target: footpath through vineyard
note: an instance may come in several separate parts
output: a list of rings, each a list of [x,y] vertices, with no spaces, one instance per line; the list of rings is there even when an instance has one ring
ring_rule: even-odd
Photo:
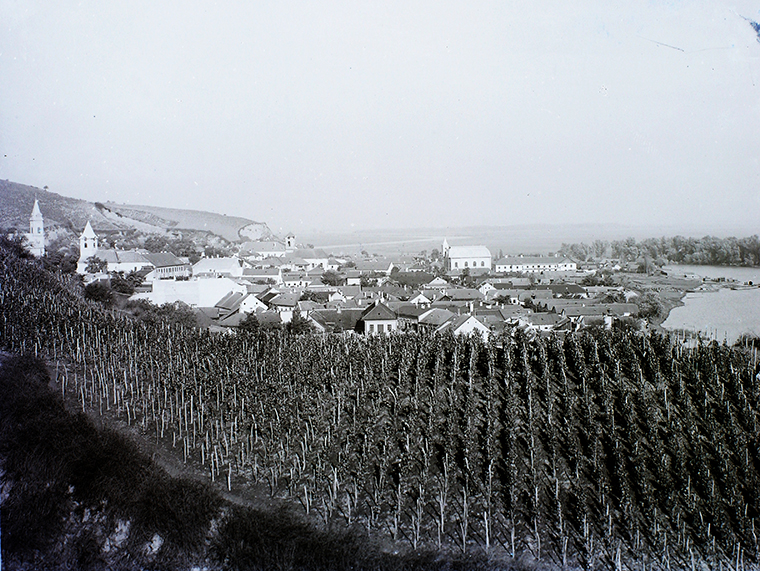
[[[598,332],[531,340],[518,334],[491,339],[410,334],[388,336],[251,334],[228,335],[140,322],[85,301],[60,278],[46,273],[34,262],[0,252],[0,349],[72,364],[58,369],[62,389],[98,411],[113,411],[152,437],[171,438],[186,460],[199,461],[212,480],[264,486],[271,498],[287,498],[328,527],[347,524],[416,548],[480,552],[567,568],[758,568],[757,520],[760,501],[758,410],[760,399],[756,365],[746,352],[713,343],[686,350],[664,336]]]

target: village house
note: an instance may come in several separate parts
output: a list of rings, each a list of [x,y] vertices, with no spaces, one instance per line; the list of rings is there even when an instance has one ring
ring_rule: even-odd
[[[293,269],[300,269],[307,271],[320,267],[326,269],[329,262],[329,257],[325,251],[320,249],[307,248],[305,249],[297,249],[290,255],[287,258],[291,264]]]
[[[357,331],[361,316],[365,309],[316,309],[308,313],[308,318],[313,324],[318,332],[325,333],[352,333]]]
[[[374,304],[365,309],[361,316],[361,320],[363,324],[364,332],[370,334],[386,334],[398,330],[398,319],[396,314],[386,305],[378,299]]]
[[[193,275],[202,278],[218,278],[223,277],[238,278],[242,277],[244,268],[249,268],[250,264],[237,257],[220,257],[216,258],[203,258],[196,263],[193,267]]]
[[[516,318],[518,325],[518,327],[529,330],[544,331],[551,331],[561,324],[567,321],[566,317],[553,313],[530,313],[532,314],[521,315]]]
[[[162,279],[187,279],[191,277],[192,273],[192,266],[188,261],[184,260],[169,252],[163,252],[161,253],[147,253],[143,254],[144,258],[153,266],[153,270],[145,277],[146,281],[152,281]]]
[[[269,309],[278,313],[279,313],[282,323],[288,323],[292,320],[294,312],[296,311],[301,294],[297,292],[293,293],[287,292],[278,294],[269,300],[268,303]]]
[[[423,331],[432,332],[438,329],[442,325],[453,317],[458,315],[445,308],[432,308],[418,316],[417,323],[418,330]]]
[[[355,264],[355,270],[359,271],[361,275],[368,275],[381,274],[386,276],[390,275],[395,265],[391,261],[382,259],[363,259],[361,260],[357,260]]]
[[[353,269],[345,271],[345,275],[346,285],[349,286],[360,286],[361,284],[362,273],[360,270]]]
[[[213,279],[169,280],[157,280],[153,282],[152,292],[136,293],[129,299],[145,299],[157,305],[180,301],[194,307],[214,307],[217,302],[230,292],[248,293],[246,287],[229,278]]]
[[[478,334],[487,339],[490,335],[490,329],[484,323],[474,316],[469,314],[455,316],[451,318],[438,327],[437,332],[442,333],[450,332],[456,335],[463,335]]]
[[[283,243],[276,241],[263,241],[261,242],[247,242],[240,246],[240,255],[246,257],[256,260],[261,260],[272,257],[284,257],[287,253],[285,245]]]
[[[428,311],[428,309],[420,306],[408,303],[400,303],[395,309],[398,319],[399,329],[403,331],[417,330],[419,316]]]
[[[254,283],[279,284],[284,284],[283,274],[280,268],[268,267],[264,268],[258,267],[249,268],[247,267],[242,270],[242,277],[246,280]]]
[[[408,303],[418,306],[427,307],[431,304],[433,300],[425,296],[422,292],[418,292],[409,298]]]
[[[246,314],[248,314],[266,310],[267,306],[254,294],[249,292],[241,300],[239,306],[239,312]]]

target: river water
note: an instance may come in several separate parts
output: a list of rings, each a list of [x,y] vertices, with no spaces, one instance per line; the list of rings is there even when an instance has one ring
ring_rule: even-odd
[[[733,343],[741,335],[747,332],[760,337],[760,287],[751,289],[735,290],[722,288],[712,292],[700,292],[688,293],[683,300],[684,305],[673,309],[662,326],[668,329],[682,329],[701,332],[710,338]],[[663,268],[669,275],[694,275],[710,279],[724,278],[737,281],[742,284],[750,283],[760,284],[760,268],[747,268],[680,265]]]

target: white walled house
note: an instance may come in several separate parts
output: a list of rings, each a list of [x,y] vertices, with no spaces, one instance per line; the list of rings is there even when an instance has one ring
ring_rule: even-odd
[[[153,291],[146,293],[134,294],[131,299],[146,299],[157,305],[181,301],[193,307],[214,307],[216,303],[226,295],[232,292],[247,294],[247,286],[236,283],[234,280],[227,278],[217,279],[194,279],[185,281],[165,280],[157,280],[153,282]]]
[[[152,281],[162,279],[187,279],[191,277],[192,273],[192,265],[170,252],[164,252],[160,253],[148,253],[143,256],[151,263],[154,268],[146,277],[146,281]]]
[[[249,293],[244,297],[240,303],[239,307],[239,311],[246,314],[253,313],[260,311],[265,311],[267,308],[266,304],[264,303],[254,295]]]
[[[450,331],[455,335],[468,335],[476,333],[487,339],[491,333],[488,327],[475,317],[468,314],[452,317],[438,328],[437,332],[442,333]]]
[[[383,303],[378,300],[375,304],[369,307],[362,313],[361,320],[363,323],[365,334],[388,334],[398,330],[398,318],[396,313]]]
[[[193,267],[192,272],[194,276],[203,278],[238,277],[242,277],[244,267],[249,267],[249,265],[239,258],[235,257],[221,257],[217,258],[204,258],[198,261]]]

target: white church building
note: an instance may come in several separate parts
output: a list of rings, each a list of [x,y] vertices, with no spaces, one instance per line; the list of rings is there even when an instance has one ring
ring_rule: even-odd
[[[80,255],[77,266],[77,272],[84,275],[90,259],[96,257],[106,263],[105,272],[124,272],[125,274],[145,268],[153,269],[154,265],[140,252],[129,250],[100,249],[97,235],[88,221],[80,238]]]
[[[467,269],[476,273],[484,273],[492,269],[492,258],[490,250],[485,246],[480,245],[476,246],[450,246],[445,238],[442,247],[445,264],[445,269],[447,272],[460,273],[464,270]]]

